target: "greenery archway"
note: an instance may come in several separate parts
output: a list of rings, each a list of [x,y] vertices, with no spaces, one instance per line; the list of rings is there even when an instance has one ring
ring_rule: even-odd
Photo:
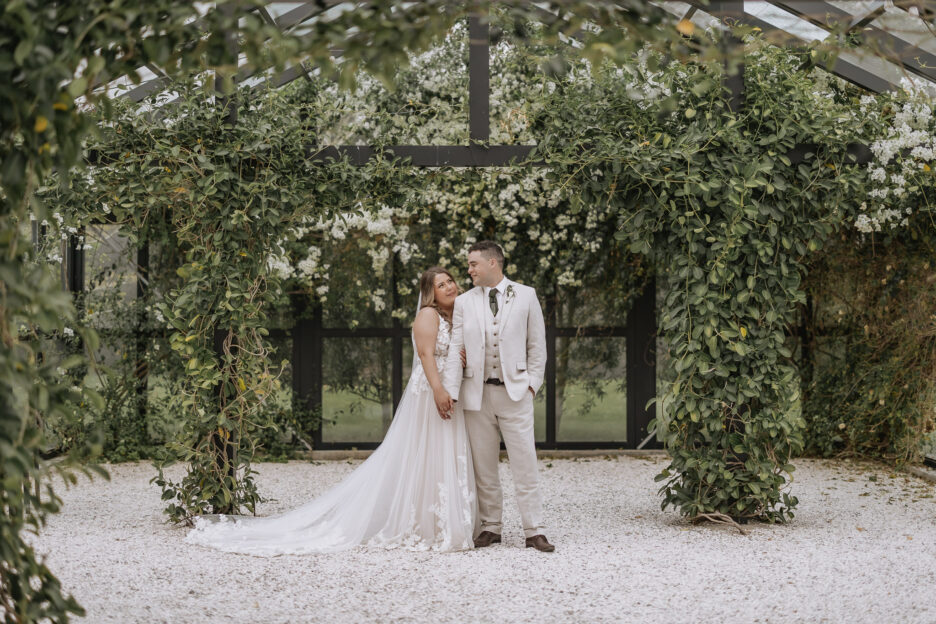
[[[866,104],[882,112],[878,117],[856,115],[857,91],[801,73],[802,57],[772,50],[756,38],[747,40],[747,96],[744,111],[733,110],[722,88],[722,60],[665,66],[653,51],[637,55],[620,30],[589,38],[583,54],[562,68],[553,24],[536,53],[564,72],[541,80],[540,109],[530,115],[529,131],[537,136],[536,156],[550,164],[545,183],[568,190],[561,216],[586,219],[597,206],[631,252],[648,257],[665,278],[668,306],[660,327],[670,346],[676,377],[667,388],[661,425],[673,457],[663,485],[664,501],[690,518],[786,520],[797,501],[784,493],[790,458],[804,446],[786,330],[794,323],[807,256],[822,247],[836,229],[875,212],[862,205],[875,185],[870,173],[851,165],[847,144],[887,134],[887,109],[902,96]],[[175,455],[191,464],[182,484],[163,483],[174,518],[213,509],[253,508],[260,496],[251,482],[249,462],[260,407],[277,383],[277,367],[270,367],[264,324],[267,305],[281,293],[284,279],[275,272],[278,243],[291,226],[297,231],[370,195],[390,197],[407,187],[401,164],[377,160],[363,169],[341,162],[310,164],[303,146],[319,137],[303,112],[272,95],[262,109],[241,105],[241,123],[231,127],[221,109],[190,106],[185,122],[162,128],[125,117],[99,140],[107,155],[89,181],[73,176],[68,188],[48,189],[44,197],[92,209],[48,226],[58,232],[106,212],[100,190],[118,191],[107,209],[116,220],[150,236],[164,234],[184,255],[162,313],[171,328],[170,342],[186,368],[186,442]],[[28,341],[12,330],[22,323],[35,337],[74,326],[86,349],[95,350],[95,334],[74,323],[74,311],[40,267],[28,269],[22,238],[12,234],[3,244],[7,262],[5,335],[22,350],[3,362],[17,388],[31,388],[25,407],[4,404],[21,474],[3,491],[13,512],[3,530],[16,537],[24,519],[35,524],[56,506],[29,491],[45,472],[35,460],[41,430],[34,417],[53,413],[68,419],[99,400],[94,391],[58,383],[56,367],[81,373],[82,359],[38,362]],[[39,179],[56,162],[66,169],[79,154],[77,139],[93,119],[73,112],[72,98],[89,92],[91,78],[74,82],[67,98],[50,81],[28,106],[17,108],[16,131],[4,136],[4,231],[18,232],[32,205],[41,224],[43,205],[26,203]],[[24,614],[24,620],[74,609],[22,541],[11,538],[4,578],[30,596],[29,579],[43,578],[42,610]],[[107,29],[61,63],[60,75],[71,79],[81,58],[101,58],[95,50],[115,34]],[[898,203],[927,200],[930,184],[902,184]],[[444,31],[454,17],[439,10],[425,37]],[[802,142],[816,146],[802,161],[794,162],[787,153]],[[584,10],[581,14],[604,26],[622,18]],[[377,10],[361,30],[389,31]],[[257,52],[268,31],[245,29]],[[385,44],[395,50],[428,42],[420,38]],[[167,48],[158,45],[144,54],[163,62]],[[222,358],[215,357],[216,327],[222,327]],[[917,168],[908,175],[927,181],[932,169]],[[666,51],[678,50],[685,40],[666,38]],[[46,147],[51,118],[59,143]],[[228,44],[213,39],[220,63]],[[609,57],[619,62],[629,77],[603,62]],[[169,43],[180,43],[191,33],[182,28]],[[356,59],[352,53],[343,76],[353,75]],[[357,60],[377,62],[372,48]],[[327,57],[326,35],[315,52]],[[83,25],[84,12],[68,24]],[[634,94],[625,77],[643,91]],[[88,76],[102,72],[100,60]]]

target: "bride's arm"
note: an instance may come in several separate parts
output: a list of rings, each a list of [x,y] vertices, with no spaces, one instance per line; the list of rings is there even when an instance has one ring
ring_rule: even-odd
[[[451,397],[444,388],[435,360],[435,348],[440,321],[439,314],[432,308],[424,307],[417,315],[413,325],[413,330],[417,353],[419,357],[428,382],[433,392],[436,405],[440,416],[444,419],[451,418],[452,404]]]

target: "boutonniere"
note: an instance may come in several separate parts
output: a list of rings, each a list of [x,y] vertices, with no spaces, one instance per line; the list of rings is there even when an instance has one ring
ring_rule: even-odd
[[[510,302],[513,298],[515,295],[513,285],[508,285],[508,286],[505,293],[505,304]]]

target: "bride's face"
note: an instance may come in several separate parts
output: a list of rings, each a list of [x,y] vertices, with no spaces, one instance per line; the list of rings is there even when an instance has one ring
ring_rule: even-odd
[[[458,293],[456,284],[452,278],[446,274],[442,273],[435,276],[434,281],[434,294],[436,302],[442,307],[448,307],[453,306]]]

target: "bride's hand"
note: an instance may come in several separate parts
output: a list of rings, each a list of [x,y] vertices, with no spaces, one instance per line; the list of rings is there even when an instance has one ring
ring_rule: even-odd
[[[466,355],[466,351],[463,347],[460,352],[461,364],[462,362],[462,367],[465,368],[467,363]]]
[[[434,389],[434,400],[440,416],[444,420],[450,419],[453,406],[452,400],[448,392],[443,388]]]

